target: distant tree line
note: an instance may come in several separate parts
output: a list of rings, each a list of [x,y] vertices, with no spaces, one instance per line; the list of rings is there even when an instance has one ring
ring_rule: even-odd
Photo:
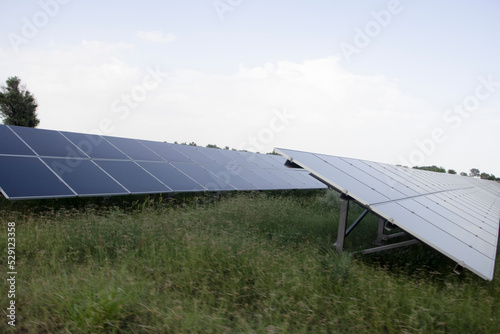
[[[498,178],[493,174],[486,173],[484,172],[480,172],[480,170],[476,168],[472,168],[468,174],[464,172],[461,172],[460,175],[463,176],[474,177],[478,177],[482,179],[500,181],[500,178]],[[412,168],[417,169],[431,171],[440,173],[457,174],[457,172],[453,169],[449,169],[447,170],[443,167],[439,167],[435,165],[431,165],[433,166],[415,166]]]
[[[230,148],[229,146],[224,146],[226,147],[222,148],[214,144],[210,144],[206,145],[206,148],[210,148],[219,149],[236,151],[245,152],[250,152],[246,150],[238,150],[234,148]],[[178,143],[180,142],[175,141],[174,144],[186,145],[191,146],[199,146],[194,142],[189,142],[191,143],[184,142]],[[273,152],[269,152],[265,154],[274,155],[278,155],[277,153]],[[256,152],[259,153],[261,152]]]

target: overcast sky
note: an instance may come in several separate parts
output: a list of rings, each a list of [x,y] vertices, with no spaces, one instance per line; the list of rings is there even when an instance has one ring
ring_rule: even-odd
[[[495,0],[463,1],[442,0],[385,1],[283,0],[101,1],[53,0],[26,1],[0,0],[0,83],[10,76],[19,76],[39,102],[40,128],[175,142],[195,142],[201,145],[213,144],[268,153],[275,146],[403,165],[438,165],[466,172],[472,167],[500,176],[500,156],[497,151],[500,140],[500,2]]]

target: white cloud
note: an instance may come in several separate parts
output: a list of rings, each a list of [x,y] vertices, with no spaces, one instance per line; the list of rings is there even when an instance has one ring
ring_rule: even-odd
[[[0,52],[0,63],[8,63],[10,67],[0,67],[0,81],[4,82],[8,76],[18,75],[39,101],[40,128],[99,133],[99,123],[104,119],[111,120],[114,128],[110,135],[157,140],[196,142],[201,145],[212,144],[253,149],[268,153],[275,146],[394,163],[398,163],[400,155],[410,154],[415,147],[414,141],[427,137],[434,127],[442,125],[441,117],[444,110],[433,109],[423,101],[402,92],[395,81],[382,76],[365,76],[351,73],[340,66],[338,57],[330,57],[297,63],[285,61],[250,68],[242,65],[231,74],[211,74],[185,69],[178,69],[163,73],[159,84],[147,79],[147,86],[155,86],[129,109],[127,116],[115,112],[114,103],[143,87],[149,73],[147,66],[130,63],[125,56],[135,49],[129,44],[109,44],[93,41],[41,51],[27,50],[14,57],[9,50]],[[464,159],[471,150],[477,150],[478,144],[489,142],[488,134],[497,132],[498,116],[489,113],[492,119],[477,126],[480,116],[459,131],[450,135],[450,139],[436,150],[428,163],[442,163],[446,168],[465,169]],[[286,123],[275,123],[280,131],[269,132],[277,112],[285,111],[295,116]],[[474,155],[474,167],[487,170],[494,162],[490,157]],[[164,71],[167,67],[162,64],[151,64],[149,68]],[[467,138],[460,137],[462,130],[467,133]]]
[[[433,116],[424,102],[402,93],[393,82],[385,78],[354,75],[342,69],[338,64],[338,58],[330,57],[301,63],[283,62],[252,68],[241,66],[237,72],[230,75],[217,75],[181,70],[174,71],[169,79],[161,88],[156,101],[158,113],[154,117],[155,123],[150,126],[167,129],[168,140],[194,141],[235,147],[266,130],[276,111],[285,109],[296,116],[283,130],[275,134],[273,140],[260,142],[257,148],[262,151],[271,151],[274,145],[382,160],[386,160],[403,148],[403,144],[414,138]],[[179,120],[176,127],[174,119]]]
[[[137,31],[135,35],[142,39],[150,42],[159,43],[169,43],[175,40],[175,36],[171,33],[164,35],[164,33],[160,31]]]

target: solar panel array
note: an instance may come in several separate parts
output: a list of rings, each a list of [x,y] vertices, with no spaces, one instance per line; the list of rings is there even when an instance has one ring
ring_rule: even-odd
[[[500,210],[500,183],[456,175],[431,172],[374,162],[285,149],[275,150],[291,161],[310,172],[326,184],[347,195],[379,216],[396,225],[420,240],[487,280],[493,279],[499,232]]]
[[[303,171],[290,170],[284,166],[285,158],[279,156],[215,149],[124,138],[0,125],[0,190],[7,199],[57,198],[83,196],[98,196],[209,191],[319,189],[326,186]]]

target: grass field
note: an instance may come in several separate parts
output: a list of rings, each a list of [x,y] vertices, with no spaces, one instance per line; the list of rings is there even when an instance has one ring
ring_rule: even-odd
[[[166,199],[145,197],[120,199],[101,204],[97,200],[16,202],[0,201],[0,222],[1,275],[6,276],[7,244],[7,221],[16,222],[16,328],[9,327],[6,316],[0,323],[0,332],[11,333],[341,333],[500,333],[500,300],[499,265],[494,282],[487,282],[465,270],[461,277],[452,273],[454,263],[428,247],[418,245],[368,256],[337,254],[331,246],[337,228],[338,206],[333,196],[322,192],[300,193],[226,194],[219,199],[194,195]],[[373,241],[367,234],[376,230],[377,218],[368,216],[361,229],[349,237],[348,247]],[[0,298],[4,312],[7,306],[7,282],[2,280]],[[351,220],[355,218],[358,209],[352,208]]]

